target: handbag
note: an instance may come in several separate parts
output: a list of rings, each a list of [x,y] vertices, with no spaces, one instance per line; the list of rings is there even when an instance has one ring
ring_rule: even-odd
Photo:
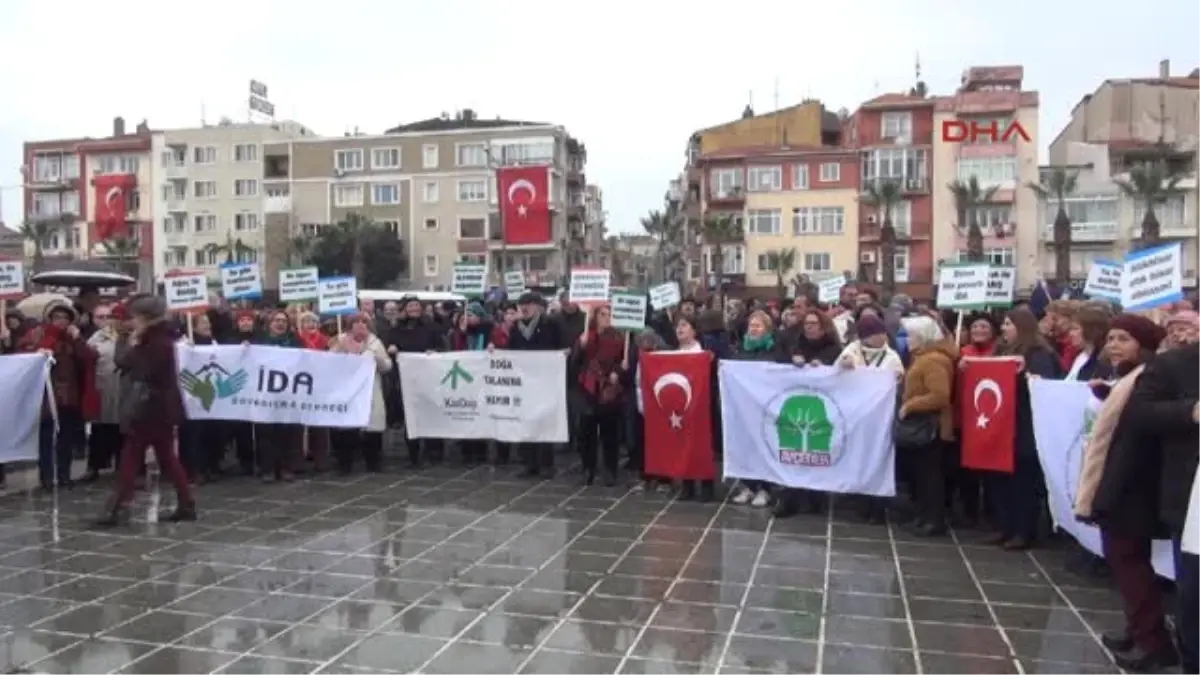
[[[913,413],[902,419],[898,418],[894,421],[893,434],[893,441],[897,449],[920,449],[928,446],[936,439],[939,431],[937,414],[929,413]]]

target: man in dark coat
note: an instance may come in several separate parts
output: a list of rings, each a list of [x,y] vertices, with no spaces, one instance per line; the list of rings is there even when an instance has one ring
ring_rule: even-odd
[[[400,319],[383,335],[378,336],[386,347],[389,355],[394,359],[397,353],[432,353],[446,350],[446,335],[441,325],[425,316],[420,300],[411,296],[400,299]],[[424,439],[424,457],[423,459],[420,440],[409,437],[406,443],[411,466],[418,469],[426,458],[432,464],[440,464],[444,458],[445,445],[443,439]],[[398,376],[393,390],[385,391],[385,399],[392,396],[400,403],[392,405],[400,414],[399,423],[403,425],[404,417],[402,393]]]
[[[565,339],[561,324],[545,315],[545,300],[535,293],[528,292],[519,297],[520,316],[509,335],[508,349],[519,351],[547,351],[567,349],[570,345]],[[552,478],[554,474],[554,445],[545,443],[527,443],[523,449],[525,464],[524,476],[531,477]]]

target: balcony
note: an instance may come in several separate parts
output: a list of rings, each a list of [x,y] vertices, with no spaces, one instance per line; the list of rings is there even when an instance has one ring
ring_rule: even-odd
[[[880,241],[881,225],[873,216],[866,218],[860,222],[859,229],[859,241],[866,243]],[[896,232],[896,237],[898,242],[929,239],[927,235],[915,235],[912,231],[911,224],[904,223],[899,225],[894,225]]]
[[[586,206],[582,204],[569,204],[566,209],[566,214],[568,221],[584,221],[586,214]]]
[[[275,196],[267,196],[264,200],[264,212],[268,214],[276,213],[290,213],[292,210],[292,201],[290,195],[279,195]]]
[[[726,188],[714,188],[709,190],[708,203],[711,208],[731,207],[735,207],[739,208],[743,206],[745,201],[745,190],[740,186]]]
[[[163,163],[163,170],[165,175],[169,178],[182,178],[186,176],[187,170],[186,162],[181,159],[177,159]]]
[[[30,190],[48,191],[65,190],[74,188],[77,182],[78,177],[68,178],[56,175],[44,175],[31,177],[26,185]]]
[[[584,185],[586,181],[583,171],[583,167],[581,163],[573,162],[569,162],[565,173],[567,182],[572,185]]]
[[[1200,236],[1200,232],[1196,225],[1188,223],[1186,219],[1168,217],[1158,214],[1159,225],[1159,237],[1164,238],[1195,238]],[[1129,227],[1129,235],[1131,239],[1141,239],[1141,225],[1144,213]]]
[[[866,178],[862,181],[864,193],[867,185],[873,184],[878,186],[888,182],[892,182],[897,184],[903,194],[927,194],[929,191],[929,183],[928,179],[922,176],[897,176],[893,177],[883,176],[878,176],[874,178]]]
[[[263,166],[263,176],[265,180],[273,180],[288,179],[290,176],[290,157],[286,155],[268,155],[264,157]]]
[[[1071,224],[1071,241],[1076,242],[1114,242],[1118,237],[1119,228],[1117,222],[1084,222]],[[1044,225],[1041,234],[1042,240],[1047,243],[1052,243],[1054,239],[1054,227],[1051,223]]]

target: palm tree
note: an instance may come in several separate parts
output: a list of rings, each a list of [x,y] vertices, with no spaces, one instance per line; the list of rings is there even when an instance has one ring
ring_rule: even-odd
[[[103,250],[102,255],[115,261],[120,270],[136,279],[140,279],[140,272],[138,261],[141,249],[140,242],[136,238],[125,236],[107,238],[100,242]]]
[[[32,242],[34,250],[33,259],[33,268],[34,272],[41,271],[44,265],[44,249],[49,239],[53,234],[74,224],[74,217],[70,214],[64,214],[58,217],[41,218],[22,223],[19,229],[21,236],[27,241]]]
[[[1042,174],[1038,183],[1028,182],[1027,186],[1035,192],[1041,201],[1049,201],[1052,197],[1058,206],[1053,225],[1053,244],[1055,255],[1055,281],[1059,288],[1066,288],[1070,280],[1070,252],[1072,244],[1071,222],[1066,210],[1065,203],[1067,197],[1074,193],[1077,187],[1077,173],[1061,167],[1052,167],[1049,171]]]
[[[207,252],[225,256],[225,264],[232,264],[254,250],[240,238],[234,236],[232,231],[227,231],[225,243],[221,244],[211,243],[207,244],[203,249]]]
[[[957,180],[949,184],[948,188],[954,196],[957,219],[956,229],[967,239],[967,260],[973,262],[985,262],[983,234],[975,211],[978,207],[991,201],[998,187],[994,186],[983,189],[976,176],[972,175],[966,182]]]
[[[722,277],[724,273],[724,246],[743,239],[743,229],[741,221],[732,214],[706,217],[702,223],[700,235],[703,242],[711,247],[712,266],[716,270],[717,280],[716,296],[719,308],[724,306],[724,301]]]
[[[1170,197],[1183,194],[1178,184],[1187,176],[1184,172],[1168,163],[1166,155],[1170,148],[1164,145],[1161,149],[1160,157],[1134,165],[1130,170],[1128,179],[1119,178],[1114,180],[1124,195],[1135,200],[1135,204],[1144,204],[1145,211],[1141,224],[1141,239],[1139,248],[1148,248],[1157,245],[1161,240],[1161,226],[1154,211],[1156,205],[1165,204]]]
[[[880,243],[880,266],[883,295],[885,299],[890,299],[896,291],[895,259],[897,244],[897,235],[892,219],[895,207],[903,198],[901,186],[898,181],[890,180],[868,182],[864,187],[863,201],[875,206],[880,227],[879,239]]]
[[[794,247],[766,251],[768,269],[773,270],[776,276],[777,294],[779,298],[785,297],[787,284],[785,278],[795,267],[797,252]]]
[[[613,285],[618,286],[627,286],[628,282],[625,268],[626,260],[626,252],[622,246],[622,242],[618,236],[610,235],[605,240],[603,245],[604,251],[608,253],[609,257],[609,268],[611,271]]]
[[[315,242],[315,238],[302,236],[290,237],[288,244],[288,249],[287,258],[289,266],[294,266],[306,264],[308,260]]]
[[[335,226],[352,244],[351,274],[357,279],[362,279],[364,274],[364,256],[363,243],[366,233],[376,227],[375,223],[367,217],[352,212],[342,221]]]

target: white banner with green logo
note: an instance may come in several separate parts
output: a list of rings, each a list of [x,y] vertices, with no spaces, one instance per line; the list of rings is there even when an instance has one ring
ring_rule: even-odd
[[[243,346],[191,346],[181,342],[176,347],[179,384],[188,420],[230,420],[263,423],[299,424],[320,427],[366,428],[369,421],[375,384],[376,366],[373,356],[331,353],[304,349],[257,345]]]
[[[397,354],[408,438],[489,439],[510,442],[561,443],[568,440],[566,396],[566,355],[559,351],[507,351],[506,350],[425,354]]]
[[[832,367],[798,367],[793,365],[743,361],[721,361],[718,369],[724,444],[724,476],[730,478],[767,481],[779,485],[830,492],[894,497],[894,447],[891,441],[897,382],[893,373],[869,369],[844,370]]]

